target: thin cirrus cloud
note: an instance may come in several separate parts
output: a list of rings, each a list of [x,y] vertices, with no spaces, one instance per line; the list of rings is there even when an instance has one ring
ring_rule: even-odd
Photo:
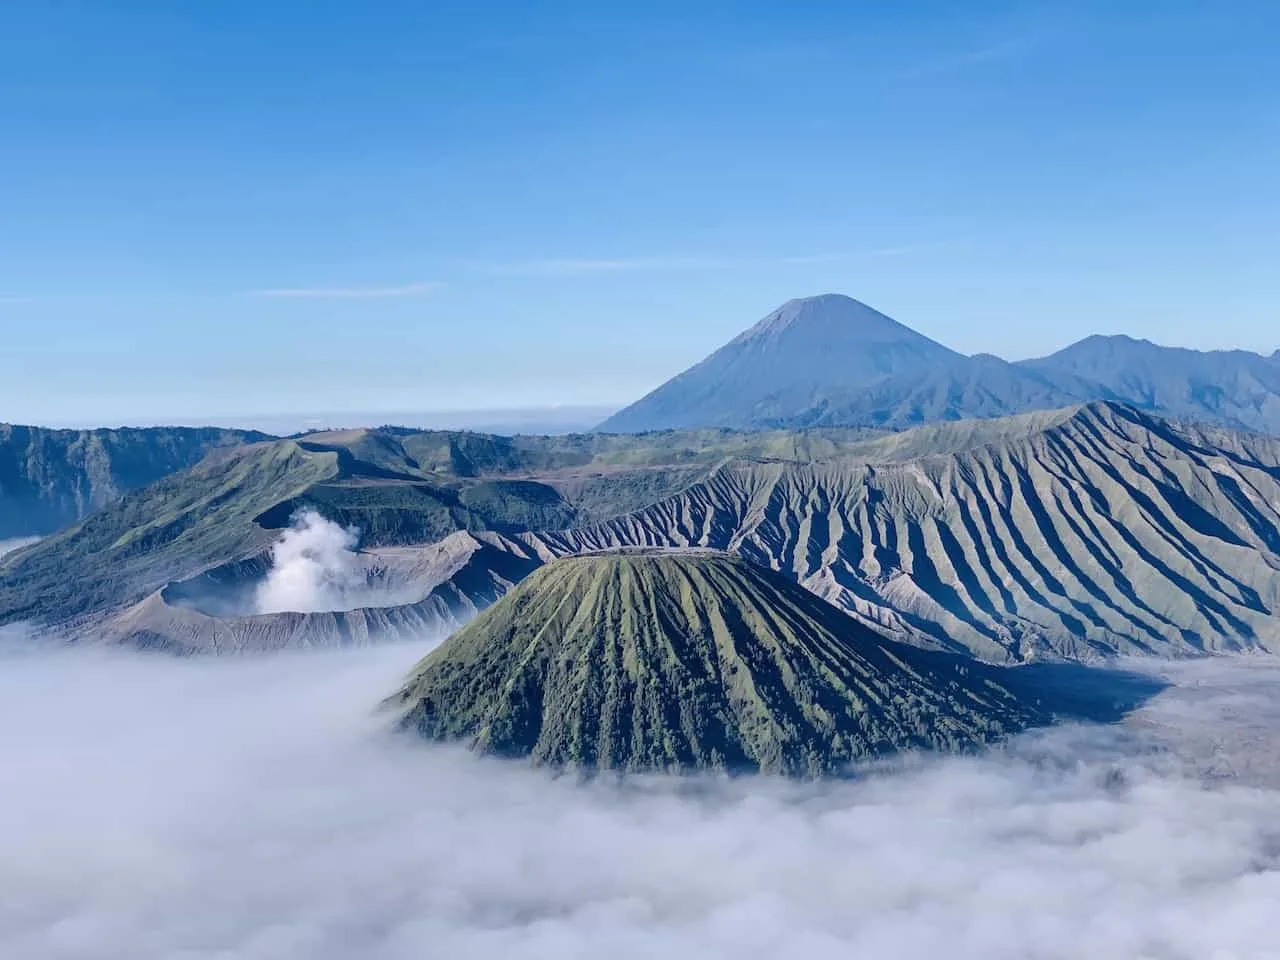
[[[437,282],[414,282],[400,285],[385,286],[325,287],[276,288],[253,291],[253,296],[271,299],[383,299],[422,296],[430,294],[440,289],[442,285]]]
[[[470,266],[492,276],[548,278],[572,278],[624,273],[691,271],[746,270],[781,265],[800,265],[834,263],[872,257],[907,255],[950,243],[950,241],[926,241],[863,250],[780,256],[735,258],[700,256],[654,256],[607,258],[539,258],[523,260],[474,264]]]
[[[543,277],[575,277],[617,273],[686,270],[723,269],[735,267],[734,261],[717,258],[695,257],[629,257],[625,258],[541,258],[481,265],[482,271],[497,276]]]
[[[1008,37],[1002,40],[966,50],[945,54],[918,62],[891,73],[888,80],[912,80],[953,74],[986,64],[1007,60],[1024,55],[1034,48],[1043,39],[1043,32],[1037,31]]]
[[[620,274],[654,272],[751,270],[776,266],[811,265],[855,261],[863,258],[907,255],[950,244],[954,241],[924,241],[855,251],[757,257],[683,256],[581,257],[550,257],[503,261],[465,261],[459,265],[472,272],[495,277],[558,279],[586,278]],[[393,286],[319,287],[277,288],[254,290],[252,296],[271,299],[308,299],[319,300],[382,299],[424,296],[438,291],[445,285],[439,282],[414,282]]]

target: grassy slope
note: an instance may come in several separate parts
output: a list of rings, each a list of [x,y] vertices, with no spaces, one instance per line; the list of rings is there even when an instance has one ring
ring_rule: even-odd
[[[298,510],[312,506],[334,521],[360,528],[365,546],[433,542],[457,530],[511,532],[559,529],[644,506],[703,477],[733,451],[807,456],[862,442],[863,431],[825,431],[809,436],[736,434],[723,431],[660,434],[641,438],[592,435],[506,438],[472,433],[392,430],[350,430],[261,443],[214,455],[209,461],[122,499],[0,565],[0,623],[21,619],[60,620],[135,601],[163,584],[261,550]]]
[[[191,467],[213,449],[266,439],[264,435],[246,431],[179,427],[61,430],[0,424],[0,538],[49,534],[116,500],[122,493],[141,488],[169,474]]]
[[[886,641],[778,574],[726,555],[580,556],[555,562],[537,572],[424,660],[392,701],[402,712],[402,725],[430,739],[465,739],[484,752],[529,757],[537,763],[631,770],[744,769],[811,775],[831,772],[851,762],[914,747],[962,751],[1062,713],[1052,695],[1034,695],[1013,671]]]
[[[305,451],[292,441],[275,441],[214,454],[189,472],[168,477],[145,489],[130,494],[78,524],[0,562],[0,621],[65,619],[102,607],[128,602],[157,589],[178,572],[194,573],[207,566],[263,548],[272,536],[252,519],[274,504],[294,496],[338,472],[335,454]]]

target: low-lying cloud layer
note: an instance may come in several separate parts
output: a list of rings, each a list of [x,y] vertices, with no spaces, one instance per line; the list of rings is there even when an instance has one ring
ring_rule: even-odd
[[[926,760],[840,784],[798,785],[758,779],[579,783],[510,764],[384,736],[383,721],[368,711],[424,649],[404,646],[240,661],[185,661],[80,651],[12,656],[0,664],[0,753],[5,759],[5,789],[0,792],[0,956],[26,958],[404,960],[424,958],[841,958],[1264,958],[1280,951],[1280,794],[1276,789],[1280,668],[1266,659],[1178,667],[1180,683],[1122,729],[1057,729],[982,758]]]
[[[272,548],[272,566],[266,579],[258,586],[255,596],[255,612],[264,614],[289,611],[310,612],[350,609],[358,605],[368,591],[365,574],[354,551],[360,536],[356,529],[342,527],[311,509],[298,515],[290,529],[286,530]]]

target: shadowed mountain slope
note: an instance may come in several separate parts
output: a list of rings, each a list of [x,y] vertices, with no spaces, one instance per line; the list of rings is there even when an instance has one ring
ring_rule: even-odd
[[[893,429],[905,429],[922,424],[976,418],[997,418],[1031,411],[1060,408],[1096,398],[1109,398],[1093,384],[1064,374],[1049,377],[990,355],[957,358],[924,371],[891,377],[871,385],[825,398],[810,409],[778,421],[804,427],[861,424]]]
[[[1052,685],[1038,690],[1032,675],[887,641],[776,573],[727,555],[687,554],[596,555],[559,560],[538,571],[425,659],[388,704],[401,711],[400,725],[432,740],[463,740],[482,751],[551,765],[631,771],[715,769],[763,771],[809,776],[836,772],[854,762],[907,749],[966,750],[1062,715],[1119,716],[1112,691],[1064,696]]]
[[[193,466],[212,450],[267,438],[255,432],[209,428],[168,427],[71,430],[0,424],[0,539],[47,535],[118,499],[124,493],[147,486],[161,478]]]

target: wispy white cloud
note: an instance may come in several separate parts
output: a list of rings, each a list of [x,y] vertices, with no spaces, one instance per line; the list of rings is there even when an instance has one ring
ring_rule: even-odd
[[[842,262],[851,258],[851,254],[843,253],[826,253],[822,254],[802,255],[780,257],[777,262],[786,265],[803,265]]]
[[[518,261],[483,264],[482,270],[493,275],[539,277],[575,277],[628,272],[657,272],[687,270],[726,269],[736,265],[734,261],[717,258],[695,257],[625,257],[621,258],[538,258]]]
[[[0,296],[0,305],[10,305],[27,304],[33,302],[34,298],[23,296]]]
[[[954,247],[965,243],[967,238],[953,238],[951,239],[920,241],[882,247],[867,251],[866,255],[873,257],[895,257],[910,256],[937,249]]]
[[[945,244],[952,241],[924,241],[855,251],[754,257],[679,256],[647,256],[608,258],[535,258],[516,261],[473,263],[469,267],[493,276],[551,278],[578,278],[621,273],[766,269],[777,266],[814,265],[856,261],[870,257],[906,255]]]
[[[909,65],[890,74],[891,80],[911,80],[950,74],[989,63],[1006,60],[1026,53],[1040,41],[1042,33],[1038,31],[1008,37],[999,41],[973,48],[944,54]]]
[[[395,286],[353,287],[276,288],[253,291],[253,295],[258,297],[280,299],[379,299],[409,297],[428,295],[440,289],[442,284],[435,282],[414,282]]]

